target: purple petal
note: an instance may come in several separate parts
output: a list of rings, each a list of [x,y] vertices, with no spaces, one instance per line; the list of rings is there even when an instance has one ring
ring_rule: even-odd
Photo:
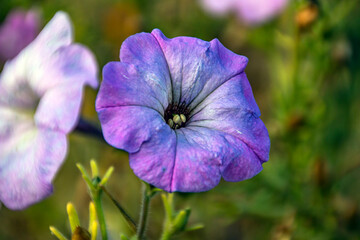
[[[130,165],[136,175],[143,180],[155,186],[170,192],[180,191],[181,192],[198,192],[210,190],[218,184],[222,176],[229,181],[238,181],[248,179],[259,173],[262,169],[261,161],[256,157],[251,149],[239,139],[234,137],[229,134],[209,129],[205,127],[190,127],[179,129],[173,132],[168,126],[164,125],[147,141],[143,143],[139,151],[129,155],[130,161]]]
[[[14,10],[8,15],[3,24],[0,28],[0,60],[5,61],[13,58],[24,48],[32,41],[34,40],[36,36],[39,32],[40,20],[39,13],[33,10],[26,11],[20,10]]]
[[[60,48],[55,52],[51,62],[52,68],[57,69],[57,76],[54,76],[53,82],[61,84],[67,82],[76,82],[89,85],[95,89],[98,85],[98,81],[97,77],[98,71],[97,63],[94,55],[88,48],[84,46],[79,44],[74,43],[69,46],[64,47]]]
[[[171,39],[165,37],[160,30],[156,29],[151,32],[158,41],[163,51],[169,67],[171,75],[173,90],[174,103],[180,103],[184,102],[191,106],[196,105],[200,102],[210,93],[225,81],[244,71],[248,60],[246,57],[235,54],[223,46],[217,39],[207,42],[196,38],[188,37],[178,37]]]
[[[155,110],[147,107],[133,106],[116,106],[112,107],[98,108],[97,110],[102,127],[105,140],[111,145],[117,148],[123,149],[131,153],[138,152],[143,143],[144,143],[150,140],[151,137],[160,129],[165,126],[169,128],[164,121],[161,115]]]
[[[96,102],[96,109],[100,109],[109,107],[124,106],[145,106],[151,108],[153,108],[163,115],[164,109],[167,105],[167,100],[162,101],[158,98],[166,99],[167,93],[165,93],[160,90],[154,91],[152,87],[145,82],[142,74],[138,71],[134,65],[128,65],[127,63],[111,62],[106,65],[103,69],[103,79]]]
[[[245,180],[253,177],[259,173],[263,169],[262,164],[263,162],[248,145],[243,142],[237,138],[233,137],[229,135],[226,135],[228,141],[233,142],[237,144],[235,149],[237,149],[238,155],[232,159],[227,159],[227,161],[224,161],[221,169],[222,173],[222,177],[227,181],[231,181],[235,182]],[[231,145],[234,146],[236,145]]]
[[[195,129],[183,128],[175,131],[177,132],[177,142],[176,155],[170,192],[178,191],[183,192],[198,192],[210,190],[218,184],[221,178],[221,173],[220,168],[222,164],[222,156],[225,152],[222,145],[217,145],[219,142],[213,131],[201,130]]]
[[[263,162],[267,161],[269,157],[270,142],[267,130],[260,118],[260,112],[253,97],[250,85],[246,77],[245,73],[244,73],[227,81],[213,92],[202,102],[194,109],[188,126],[202,126],[227,133],[238,138],[250,148],[254,151],[255,155]]]
[[[138,152],[132,153],[129,154],[130,166],[138,177],[143,180],[157,187],[165,190],[171,192],[171,184],[173,176],[176,151],[176,139],[175,132],[167,125],[163,121],[163,124],[155,130],[153,130],[153,134],[142,144]]]
[[[254,155],[253,151],[246,146],[241,140],[229,134],[207,128],[207,127],[191,126],[177,130],[178,136],[177,152],[173,176],[172,187],[172,191],[191,192],[197,192],[210,190],[218,184],[222,176],[229,181],[238,181],[250,178],[257,174],[262,170],[261,161]]]
[[[8,208],[16,210],[23,209],[36,202],[48,196],[52,191],[52,187],[51,182],[64,159],[66,154],[66,141],[65,134],[54,131],[35,128],[34,124],[30,119],[27,121],[20,115],[0,108],[0,118],[8,120],[0,125],[0,197],[0,201],[4,203]]]
[[[157,96],[162,104],[166,107],[171,100],[171,84],[170,75],[167,63],[161,48],[154,36],[149,33],[140,33],[129,37],[122,44],[120,52],[120,58],[121,62],[134,65],[139,79],[137,84],[142,84],[151,89]]]

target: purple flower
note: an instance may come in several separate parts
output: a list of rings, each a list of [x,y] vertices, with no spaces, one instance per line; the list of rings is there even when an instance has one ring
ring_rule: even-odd
[[[78,44],[73,44],[72,27],[68,15],[62,12],[58,12],[42,31],[35,40],[31,43],[12,60],[6,63],[0,77],[0,201],[10,209],[22,209],[48,196],[52,191],[51,182],[64,159],[67,151],[66,135],[73,129],[78,119],[81,103],[83,86],[87,83],[93,87],[97,87],[97,66],[93,54],[86,48]]]
[[[213,13],[218,15],[222,15],[228,12],[233,11],[237,14],[239,18],[246,22],[248,24],[258,24],[266,21],[270,19],[281,12],[287,4],[288,0],[202,0],[202,4],[204,8]]]
[[[268,160],[270,143],[267,130],[260,118],[260,113],[244,70],[248,60],[246,57],[237,55],[227,49],[216,39],[209,42],[189,37],[166,38],[160,30],[155,29],[152,33],[142,33],[134,35],[125,40],[120,51],[120,62],[110,62],[103,68],[103,79],[96,102],[96,107],[106,141],[113,146],[129,152],[130,165],[136,175],[143,180],[157,187],[168,191],[195,192],[206,191],[217,185],[222,177],[228,181],[241,181],[252,177],[262,170],[262,164]]]
[[[33,41],[39,32],[40,24],[40,17],[38,12],[33,10],[26,11],[20,10],[14,10],[9,14],[0,28],[0,63],[13,58],[24,48],[32,41]]]

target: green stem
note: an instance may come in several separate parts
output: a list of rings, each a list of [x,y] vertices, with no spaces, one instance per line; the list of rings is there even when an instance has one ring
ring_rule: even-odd
[[[102,240],[106,240],[108,239],[106,227],[105,219],[103,210],[102,205],[100,194],[101,194],[99,190],[98,192],[93,194],[93,200],[97,214],[98,219],[100,227],[101,234],[102,236]]]
[[[148,193],[148,186],[146,185],[144,185],[143,189],[143,197],[141,209],[140,218],[138,225],[137,234],[139,240],[140,240],[144,239],[144,235],[146,228],[147,220],[149,211],[150,203],[151,196]]]
[[[169,240],[172,235],[171,222],[172,222],[173,214],[173,194],[169,193],[165,194],[165,193],[161,195],[163,201],[165,213],[165,220],[163,230],[163,232],[160,239],[163,240]]]
[[[163,240],[169,240],[172,234],[171,235],[170,231],[165,230],[162,235],[160,239]]]

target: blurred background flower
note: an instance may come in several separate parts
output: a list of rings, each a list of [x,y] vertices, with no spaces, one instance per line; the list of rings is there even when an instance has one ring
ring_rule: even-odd
[[[226,0],[201,0],[203,5],[205,9],[212,13],[216,15],[222,15],[230,12],[236,14],[238,18],[248,24],[253,25],[257,24],[262,23],[272,18],[278,14],[284,9],[287,4],[288,0]]]
[[[6,63],[0,77],[0,201],[10,209],[23,209],[43,199],[52,193],[52,181],[65,158],[67,151],[66,135],[73,130],[78,120],[81,105],[83,88],[85,84],[93,87],[97,87],[97,65],[94,57],[88,49],[78,44],[73,44],[72,27],[69,17],[64,12],[58,12],[31,44],[21,51],[19,55]]]
[[[10,12],[0,27],[0,63],[13,58],[36,37],[40,30],[41,18],[38,10],[30,10],[26,11],[21,9],[15,9]]]

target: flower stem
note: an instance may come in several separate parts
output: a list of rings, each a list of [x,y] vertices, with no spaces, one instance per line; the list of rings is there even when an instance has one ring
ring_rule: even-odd
[[[105,219],[102,206],[101,198],[100,194],[101,194],[99,190],[96,195],[95,193],[93,196],[93,200],[95,207],[99,223],[100,227],[101,234],[102,236],[102,240],[106,240],[108,239],[106,227]]]
[[[169,240],[172,235],[170,232],[165,230],[162,234],[161,238],[159,239],[164,240]]]
[[[171,223],[173,216],[173,194],[169,193],[165,194],[165,193],[161,195],[163,201],[165,213],[165,219],[164,223],[163,232],[160,239],[163,240],[169,240],[172,235],[171,228]]]
[[[138,225],[137,234],[139,240],[145,239],[144,238],[144,236],[146,228],[147,221],[149,210],[151,197],[152,197],[150,193],[149,195],[149,190],[150,186],[149,185],[145,183],[143,187],[143,198],[141,208],[140,217]]]

